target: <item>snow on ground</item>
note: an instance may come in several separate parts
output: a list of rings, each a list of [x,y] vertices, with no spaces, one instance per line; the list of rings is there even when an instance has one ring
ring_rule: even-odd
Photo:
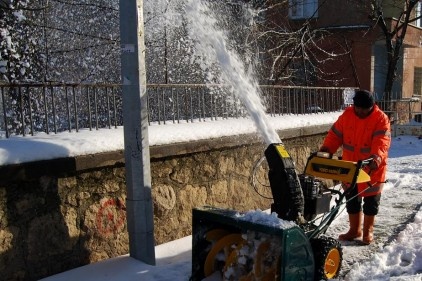
[[[358,246],[351,243],[343,243],[344,258],[342,273],[338,280],[356,281],[365,280],[404,280],[409,281],[422,280],[422,213],[421,209],[422,187],[422,140],[414,136],[400,136],[393,139],[389,160],[388,182],[382,197],[380,214],[377,216],[375,228],[376,242],[369,246]],[[188,281],[191,271],[191,236],[156,246],[156,266],[147,265],[126,255],[78,268],[43,279],[45,281],[83,280],[120,281],[144,280],[155,281]],[[93,131],[83,130],[78,132],[20,137],[15,136],[9,139],[0,139],[0,165],[46,159],[96,153],[123,149],[123,132],[122,128]],[[149,127],[149,135],[150,145],[154,145],[248,133],[256,132],[254,125],[249,119],[230,120],[183,124],[154,125]],[[320,124],[332,124],[340,113],[327,113],[327,114],[300,116],[293,115],[268,118],[275,130],[297,128]],[[327,235],[334,237],[347,228],[346,212],[342,212],[329,229]]]
[[[77,132],[64,132],[57,134],[48,134],[40,133],[34,136],[12,136],[10,139],[0,138],[0,165],[21,163],[24,162],[98,153],[124,149],[123,130],[123,126],[118,128],[94,130],[84,129]],[[174,124],[169,122],[165,125],[153,125],[148,127],[149,142],[150,146],[215,138],[226,136],[239,135],[258,132],[253,122],[250,118],[241,118],[236,119]],[[334,113],[300,115],[286,115],[268,118],[273,129],[277,130],[295,128],[303,128],[311,125],[332,124],[341,112],[334,112]]]

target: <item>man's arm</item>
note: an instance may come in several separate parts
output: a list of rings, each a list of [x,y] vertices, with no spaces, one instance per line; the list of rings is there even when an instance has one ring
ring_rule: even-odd
[[[390,124],[389,120],[387,116],[383,115],[379,120],[372,135],[371,154],[374,159],[371,165],[371,169],[375,169],[379,167],[383,163],[385,163],[388,156],[388,151],[390,147],[391,141],[391,131]]]
[[[338,120],[334,123],[328,132],[326,137],[325,138],[321,147],[320,146],[320,151],[327,152],[328,152],[333,155],[342,144],[343,142],[343,119],[341,115]]]

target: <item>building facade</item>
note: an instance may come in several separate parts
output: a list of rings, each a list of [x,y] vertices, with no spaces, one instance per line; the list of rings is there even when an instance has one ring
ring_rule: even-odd
[[[290,26],[298,29],[308,23],[313,29],[322,31],[318,43],[318,47],[333,55],[331,59],[325,61],[320,65],[322,76],[316,81],[316,86],[360,87],[375,92],[379,100],[383,99],[388,64],[385,34],[373,19],[370,1],[356,1],[348,0],[339,2],[332,0],[327,1],[309,0],[289,0],[289,5],[287,18]],[[397,74],[391,94],[391,99],[408,99],[421,96],[422,92],[422,26],[420,17],[422,2],[419,0],[410,17],[414,19],[407,27],[397,66]],[[405,1],[384,1],[383,12],[383,18],[389,31],[394,30],[403,11],[400,7]],[[392,5],[400,2],[399,6]],[[399,29],[398,34],[404,30]],[[330,78],[324,77],[324,73]],[[398,37],[393,37],[393,41]]]

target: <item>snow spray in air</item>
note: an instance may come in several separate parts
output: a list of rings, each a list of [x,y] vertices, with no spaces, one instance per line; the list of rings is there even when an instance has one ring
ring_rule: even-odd
[[[189,0],[186,9],[186,15],[188,19],[189,31],[189,36],[196,41],[196,53],[201,59],[201,67],[204,69],[212,69],[216,62],[220,66],[221,71],[219,79],[221,84],[228,85],[234,93],[241,101],[246,108],[254,123],[268,145],[272,143],[282,143],[275,130],[271,127],[265,114],[265,109],[261,101],[258,83],[246,73],[245,68],[238,54],[234,52],[227,47],[228,40],[223,31],[217,30],[216,25],[217,21],[208,6],[200,0]]]

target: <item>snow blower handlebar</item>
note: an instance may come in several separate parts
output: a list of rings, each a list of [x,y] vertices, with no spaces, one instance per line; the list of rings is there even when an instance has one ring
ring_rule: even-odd
[[[348,193],[350,193],[353,189],[357,187],[357,183],[366,182],[370,181],[370,177],[362,168],[370,164],[373,158],[364,159],[357,162],[353,162],[321,157],[323,155],[315,153],[308,158],[308,162],[305,171],[310,174],[328,179],[341,180],[350,184],[349,188],[343,192],[333,189],[328,189],[332,193],[340,196],[335,200],[336,204],[328,214],[312,232],[308,234],[308,238],[318,237],[321,233],[325,233],[327,229],[336,217],[340,209],[341,203]],[[321,160],[321,159],[326,159],[329,161]]]
[[[366,182],[370,181],[370,176],[366,172],[362,170],[363,166],[367,165],[373,160],[370,158],[356,162],[342,160],[324,157],[321,153],[317,152],[312,154],[308,159],[305,169],[305,173],[312,176],[322,178],[335,180],[343,182],[353,183],[353,182],[357,183]]]

